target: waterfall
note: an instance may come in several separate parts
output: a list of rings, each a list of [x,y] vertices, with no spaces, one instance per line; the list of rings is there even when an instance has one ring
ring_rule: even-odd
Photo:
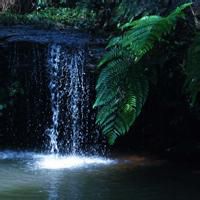
[[[59,65],[60,61],[60,53],[61,47],[56,45],[54,45],[50,50],[50,55],[47,57],[49,58],[48,62],[50,79],[49,87],[51,96],[52,116],[52,126],[47,131],[50,138],[50,148],[51,148],[50,152],[53,153],[55,152],[56,154],[58,151],[58,147],[57,143],[58,133],[59,114],[60,112],[60,100],[61,94],[59,90],[60,82],[59,72],[63,69],[60,68],[63,67]]]
[[[82,154],[83,147],[89,133],[89,119],[92,124],[90,105],[91,104],[89,94],[90,96],[90,90],[89,83],[86,78],[85,59],[85,50],[80,48],[71,50],[59,44],[53,44],[49,46],[48,53],[48,59],[47,68],[49,76],[49,89],[51,101],[51,125],[47,128],[46,133],[49,137],[49,151],[52,153],[59,153],[59,139],[61,136],[60,146],[65,146],[68,153],[75,154]]]
[[[103,155],[105,150],[104,145],[104,141],[95,124],[96,111],[91,108],[95,99],[95,88],[96,74],[91,72],[91,68],[87,67],[90,63],[89,51],[86,44],[78,44],[76,45],[54,42],[47,45],[24,43],[15,43],[11,45],[8,56],[4,62],[4,73],[7,78],[3,80],[5,85],[11,81],[18,82],[22,92],[16,95],[13,105],[10,105],[2,118],[2,123],[0,123],[0,131],[5,134],[1,135],[0,145],[9,144],[15,148],[30,149],[41,151],[48,153],[82,155],[90,156],[91,155]]]
[[[79,110],[79,102],[83,101],[84,96],[84,92],[83,81],[82,77],[84,74],[83,67],[84,61],[83,56],[83,52],[80,51],[74,55],[71,60],[70,64],[68,65],[70,81],[69,88],[69,93],[70,103],[69,101],[71,118],[72,140],[72,153],[77,153],[78,150],[79,152],[79,142],[83,136],[81,128],[81,120],[79,114],[81,110]]]

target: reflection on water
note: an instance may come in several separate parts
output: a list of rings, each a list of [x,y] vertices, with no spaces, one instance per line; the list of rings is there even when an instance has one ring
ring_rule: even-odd
[[[87,159],[83,160],[84,164],[77,167],[57,169],[47,169],[41,168],[37,164],[44,161],[47,157],[30,153],[26,153],[0,152],[0,200],[37,200],[35,199],[44,200],[130,200],[196,200],[200,199],[200,192],[199,188],[200,182],[200,174],[196,173],[193,173],[189,170],[177,168],[168,164],[156,163],[158,164],[151,164],[141,159],[140,160],[128,157],[124,160],[119,159],[118,162],[109,160],[107,163],[90,162],[86,163]],[[56,158],[58,162],[60,158]],[[73,160],[67,160],[70,162]]]

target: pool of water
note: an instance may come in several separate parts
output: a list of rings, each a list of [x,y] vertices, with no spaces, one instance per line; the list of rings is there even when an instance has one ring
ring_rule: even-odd
[[[200,175],[199,171],[193,171],[170,165],[164,162],[147,160],[142,157],[127,156],[114,159],[109,159],[93,157],[64,156],[60,157],[56,156],[31,153],[6,152],[0,152],[0,200],[76,200],[196,200],[200,199]]]

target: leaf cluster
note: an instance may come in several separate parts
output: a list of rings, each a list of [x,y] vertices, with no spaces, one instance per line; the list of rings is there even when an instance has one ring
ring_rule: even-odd
[[[156,44],[164,40],[165,37],[174,31],[178,20],[184,18],[185,16],[184,10],[192,4],[184,4],[178,7],[167,16],[165,17],[153,15],[143,17],[137,20],[131,21],[120,27],[122,32],[120,36],[112,38],[107,47],[109,50],[104,56],[99,65],[101,72],[98,79],[96,87],[97,95],[94,107],[98,108],[97,122],[102,128],[103,133],[108,136],[110,144],[113,144],[118,136],[124,135],[130,128],[140,113],[147,98],[149,89],[149,78],[146,74],[146,70],[153,69],[153,66],[148,66],[148,63],[143,62],[145,57],[152,51]]]

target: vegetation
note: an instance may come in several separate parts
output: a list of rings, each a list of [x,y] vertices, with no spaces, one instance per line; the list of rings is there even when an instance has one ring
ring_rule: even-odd
[[[113,38],[109,43],[107,48],[110,49],[105,55],[99,65],[101,68],[101,73],[98,80],[96,88],[97,92],[97,98],[94,107],[98,107],[99,109],[97,117],[97,122],[102,128],[104,134],[108,136],[111,144],[113,144],[118,136],[123,135],[128,131],[138,115],[139,115],[148,95],[149,85],[152,78],[149,74],[153,74],[156,66],[151,65],[145,57],[151,56],[151,60],[157,59],[158,52],[153,50],[156,46],[157,43],[164,43],[166,46],[167,40],[167,35],[172,34],[175,30],[176,25],[178,20],[185,18],[184,10],[192,5],[189,3],[176,8],[172,13],[165,17],[155,15],[142,17],[141,19],[131,21],[121,26],[122,35]],[[189,51],[187,73],[188,77],[186,82],[189,90],[192,94],[194,100],[199,91],[199,71],[198,64],[199,43],[197,43],[199,36],[197,38]],[[163,63],[159,65],[162,67]]]
[[[52,27],[62,29],[69,26],[86,31],[105,33],[112,38],[107,47],[107,52],[100,62],[98,68],[100,73],[98,81],[96,86],[97,96],[94,106],[98,109],[97,122],[101,127],[104,134],[108,136],[110,143],[113,144],[118,136],[123,135],[128,132],[145,107],[145,102],[152,101],[156,104],[154,95],[164,99],[164,102],[178,105],[181,98],[185,107],[185,101],[192,112],[198,113],[200,109],[198,100],[199,96],[200,81],[199,64],[199,49],[200,42],[198,14],[199,11],[192,7],[189,0],[100,0],[78,0],[74,1],[68,0],[28,0],[26,5],[22,0],[11,1],[2,1],[0,4],[0,24],[6,25],[27,24],[48,28]],[[178,91],[177,96],[171,89],[165,97],[162,90],[168,90],[168,88],[173,88]],[[6,104],[1,100],[1,108],[5,108]],[[0,93],[6,93],[2,89]]]
[[[45,27],[49,28],[50,27],[54,27],[63,28],[67,26],[70,26],[81,29],[90,29],[95,23],[95,13],[86,9],[74,8],[48,8],[39,11],[35,11],[31,13],[23,15],[19,14],[14,14],[10,12],[6,12],[1,14],[0,17],[0,24],[7,25],[25,24],[29,24],[37,26]]]
[[[115,1],[107,1],[101,0],[97,1],[91,0],[81,0],[77,1],[65,0],[29,0],[25,2],[22,0],[11,0],[9,1],[2,1],[0,4],[0,24],[7,25],[14,25],[18,24],[27,25],[27,24],[41,27],[46,27],[48,28],[53,27],[60,28],[64,28],[68,26],[74,27],[83,30],[99,30],[99,32],[103,32],[101,30],[103,27],[103,30],[110,26],[109,20],[111,19],[111,12],[115,7],[116,4]]]
[[[163,14],[165,11],[164,7],[167,7],[168,1],[164,1],[155,0],[151,1],[147,0],[140,1],[136,0],[129,1],[125,0],[100,0],[96,1],[92,0],[79,0],[75,1],[67,0],[10,0],[6,1],[2,1],[0,4],[0,24],[7,25],[25,24],[29,24],[48,28],[50,27],[65,28],[66,26],[70,26],[84,30],[92,30],[97,30],[102,33],[102,30],[111,33],[120,24],[127,22],[128,20],[135,19],[139,18],[139,17],[151,14]],[[182,0],[178,0],[175,5],[178,4]]]

